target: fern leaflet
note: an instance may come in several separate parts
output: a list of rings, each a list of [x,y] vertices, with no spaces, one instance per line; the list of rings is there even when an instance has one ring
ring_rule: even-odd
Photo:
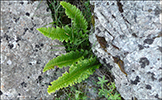
[[[55,91],[60,89],[61,88],[70,86],[68,85],[72,86],[75,83],[79,83],[89,77],[94,72],[96,68],[99,68],[100,64],[98,65],[96,65],[96,58],[91,58],[89,59],[81,60],[77,63],[79,64],[74,64],[71,66],[70,67],[69,72],[70,73],[66,72],[61,76],[63,77],[60,77],[56,80],[50,83],[53,85],[48,87],[48,91],[46,92],[51,93],[55,92]]]
[[[81,52],[77,51],[73,52],[75,51],[68,52],[70,53],[66,53],[65,55],[57,56],[59,57],[54,58],[47,63],[44,68],[43,71],[44,72],[50,69],[54,68],[54,66],[59,66],[57,67],[62,68],[64,65],[65,67],[70,65],[84,58],[84,56],[88,54],[88,51],[83,52],[83,49]]]
[[[51,27],[45,28],[47,27],[40,27],[42,28],[37,28],[38,32],[39,31],[44,35],[54,40],[57,39],[62,42],[65,40],[67,42],[69,40],[69,36],[68,35],[63,28],[58,27],[54,28],[55,27],[49,28]]]

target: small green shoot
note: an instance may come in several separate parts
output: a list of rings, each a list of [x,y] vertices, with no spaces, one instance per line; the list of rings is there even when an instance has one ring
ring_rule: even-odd
[[[101,90],[100,88],[98,93],[99,97],[102,97],[103,96],[107,98],[107,100],[112,100],[110,99],[117,100],[121,100],[121,98],[120,94],[115,91],[116,87],[115,88],[115,83],[111,83],[111,86],[109,82],[107,85],[108,89],[104,88],[104,84],[109,81],[107,80],[105,80],[105,76],[103,76],[102,79],[99,77],[98,76],[99,82],[96,83],[101,85]]]
[[[105,76],[104,75],[102,79],[99,77],[98,76],[99,82],[97,82],[97,84],[101,84],[101,88],[103,88],[104,84],[109,81],[107,80],[105,80]]]

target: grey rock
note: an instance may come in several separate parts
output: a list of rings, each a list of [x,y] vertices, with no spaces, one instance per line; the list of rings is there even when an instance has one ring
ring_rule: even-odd
[[[95,29],[94,33],[89,36],[89,39],[92,44],[92,49],[95,55],[99,58],[101,63],[105,65],[106,68],[108,64],[114,67],[109,68],[112,73],[115,77],[115,82],[117,89],[125,100],[134,98],[141,99],[147,99],[151,100],[156,99],[162,99],[162,58],[162,54],[161,50],[162,46],[162,31],[161,27],[162,23],[160,23],[160,15],[162,12],[160,5],[160,1],[104,1],[98,0],[100,1],[91,1],[91,4],[94,5],[95,25]],[[126,74],[124,74],[119,67],[120,65]],[[98,39],[96,37],[96,35],[104,38]],[[117,60],[119,61],[114,61]]]
[[[46,37],[36,30],[36,29],[52,22],[51,13],[47,11],[47,5],[45,1],[39,2],[41,1],[1,1],[1,37],[0,35],[1,41],[1,89],[0,94],[2,100],[42,100],[53,100],[54,96],[47,93],[47,88],[50,82],[57,78],[58,76],[55,69],[51,70],[50,75],[48,71],[44,73],[42,71],[46,63],[53,58],[65,52],[63,47],[52,47],[52,45],[61,45],[60,41],[55,41],[50,39]],[[61,73],[66,69],[56,71]],[[58,51],[51,51],[51,49],[58,49]],[[46,25],[49,26],[51,25]]]

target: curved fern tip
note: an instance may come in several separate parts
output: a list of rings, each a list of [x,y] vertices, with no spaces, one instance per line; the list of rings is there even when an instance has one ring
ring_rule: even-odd
[[[62,2],[61,0],[60,5],[64,6],[62,7],[65,8],[65,12],[68,17],[68,18],[72,19],[72,21],[76,29],[82,29],[85,33],[87,30],[88,24],[81,11],[75,6],[70,4],[70,3],[63,1]]]

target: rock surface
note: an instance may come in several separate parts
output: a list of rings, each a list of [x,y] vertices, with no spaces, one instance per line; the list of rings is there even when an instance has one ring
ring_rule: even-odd
[[[51,45],[61,45],[60,42],[52,40],[44,36],[39,32],[36,29],[52,22],[51,13],[47,6],[45,1],[39,2],[41,1],[1,1],[1,37],[0,35],[1,41],[1,89],[0,94],[2,100],[53,100],[54,95],[49,95],[47,92],[47,88],[50,82],[54,80],[59,76],[61,76],[60,69],[56,72],[54,70],[43,73],[42,71],[46,63],[53,58],[65,52],[63,47],[57,47],[55,48]],[[52,49],[58,49],[58,51],[49,51]]]
[[[95,54],[106,67],[111,66],[109,68],[112,73],[115,77],[115,81],[117,89],[125,100],[134,98],[141,99],[147,99],[151,100],[155,99],[162,99],[162,31],[161,27],[162,23],[160,23],[160,15],[162,12],[160,5],[160,1],[114,1],[105,1],[99,0],[101,1],[91,1],[91,4],[94,5],[95,25],[95,32],[91,35],[89,39],[93,46],[93,51]],[[121,68],[120,70],[119,65]]]

